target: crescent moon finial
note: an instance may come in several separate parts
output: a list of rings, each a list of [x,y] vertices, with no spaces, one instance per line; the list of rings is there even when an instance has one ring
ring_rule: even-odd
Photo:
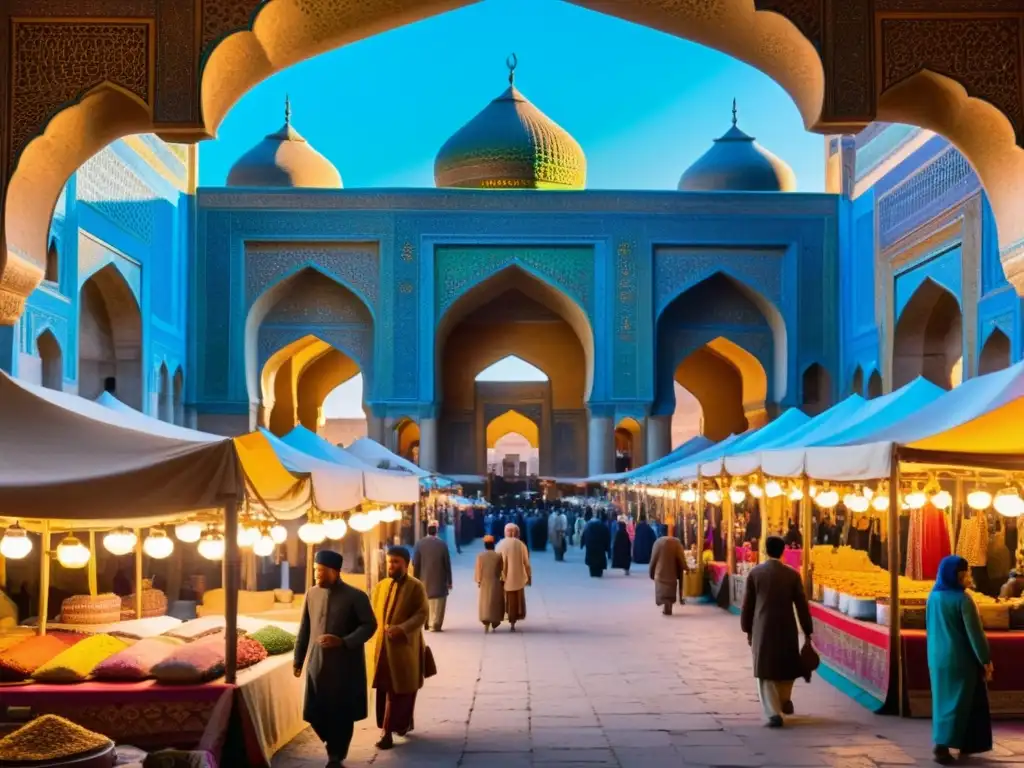
[[[509,84],[513,86],[514,82],[515,70],[518,65],[518,60],[516,55],[514,52],[506,59],[506,65],[509,71]]]

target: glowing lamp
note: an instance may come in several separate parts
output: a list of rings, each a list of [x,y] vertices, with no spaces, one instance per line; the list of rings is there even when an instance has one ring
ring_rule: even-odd
[[[691,486],[683,490],[680,497],[684,503],[692,504],[697,501],[697,494],[695,489]]]
[[[223,536],[219,533],[215,531],[207,531],[201,538],[197,547],[199,554],[207,560],[218,561],[223,559],[225,552],[225,542]]]
[[[381,516],[381,511],[378,509],[369,509],[366,513],[370,520],[372,521],[373,525],[377,525],[382,521]]]
[[[870,504],[869,500],[860,494],[851,493],[846,495],[843,500],[844,506],[853,513],[862,513],[866,512]]]
[[[122,527],[109,532],[104,537],[102,542],[105,549],[110,553],[116,556],[121,556],[129,554],[135,549],[137,542],[137,535],[132,531]]]
[[[746,492],[740,488],[731,488],[729,491],[729,497],[733,504],[740,504],[746,499]]]
[[[360,533],[369,532],[378,522],[367,513],[358,512],[350,516],[348,523],[350,528]]]
[[[379,516],[382,523],[393,523],[401,521],[403,516],[401,512],[395,507],[391,505],[380,511]]]
[[[195,543],[199,541],[203,532],[203,527],[199,522],[193,521],[189,521],[175,525],[175,535],[178,540],[184,543]]]
[[[890,503],[889,495],[885,493],[876,493],[872,499],[871,502],[873,509],[880,512],[888,510]]]
[[[802,488],[798,486],[793,486],[789,493],[789,500],[793,502],[798,502],[804,499],[804,494]]]
[[[271,538],[275,544],[283,544],[287,539],[287,530],[283,525],[277,524],[272,526],[269,532]]]
[[[307,522],[300,527],[298,531],[298,535],[301,541],[306,544],[313,545],[321,543],[326,539],[326,532],[322,523]]]
[[[347,522],[340,518],[330,518],[323,521],[323,526],[326,538],[333,540],[337,540],[342,538],[346,535],[348,528]]]
[[[240,525],[238,529],[237,539],[239,548],[251,548],[261,538],[261,533],[259,529],[255,527]]]
[[[16,560],[24,559],[32,550],[32,542],[27,533],[18,523],[14,523],[13,525],[7,528],[2,538],[0,538],[0,555],[7,559]]]
[[[91,557],[91,551],[72,535],[68,535],[58,546],[56,550],[56,556],[59,563],[66,568],[71,569],[80,569],[85,567],[88,563]]]
[[[1016,518],[1024,514],[1024,499],[1021,498],[1017,489],[1012,486],[1008,486],[996,494],[993,501],[993,506],[997,512],[1005,517]]]
[[[784,492],[781,484],[774,480],[770,480],[765,485],[763,494],[769,498],[776,498],[782,495]]]
[[[760,485],[754,482],[748,484],[748,491],[751,496],[756,499],[762,498],[764,494],[764,489]]]
[[[824,509],[832,509],[839,503],[839,493],[829,487],[818,492],[814,497],[815,503],[820,507]]]
[[[707,503],[716,506],[721,505],[723,498],[722,491],[716,488],[712,488],[706,491],[704,496]]]
[[[172,554],[174,547],[174,542],[162,529],[152,529],[143,542],[143,550],[146,555],[155,559],[165,559]]]
[[[988,509],[993,503],[993,498],[992,494],[981,488],[977,488],[969,493],[966,499],[968,506],[975,511],[983,511]]]
[[[952,504],[952,497],[950,493],[945,490],[940,490],[931,496],[931,503],[935,508],[943,510],[950,508]]]
[[[904,502],[908,509],[915,510],[923,508],[927,502],[927,496],[921,491],[915,488],[904,497]]]
[[[277,546],[272,538],[268,535],[262,535],[253,545],[253,552],[256,556],[265,557],[273,554]]]

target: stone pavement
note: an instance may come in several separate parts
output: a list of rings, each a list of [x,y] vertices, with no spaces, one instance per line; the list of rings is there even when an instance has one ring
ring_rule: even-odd
[[[455,583],[443,633],[426,635],[438,663],[439,675],[428,681],[417,702],[416,730],[389,752],[375,752],[376,732],[370,719],[358,726],[347,766],[411,765],[420,768],[554,768],[558,766],[652,768],[691,766],[873,768],[877,766],[930,765],[930,722],[875,716],[816,676],[810,685],[798,682],[793,696],[797,713],[781,731],[764,729],[751,673],[749,652],[736,617],[712,606],[689,605],[664,618],[653,602],[653,587],[643,566],[629,576],[607,571],[603,579],[590,579],[579,552],[570,552],[566,563],[554,563],[551,553],[533,553],[534,585],[527,590],[528,617],[515,635],[506,626],[487,636],[477,621],[476,586],[471,582],[476,548],[454,557]],[[966,765],[1024,765],[1024,723],[998,726],[996,751],[985,759],[971,759]],[[308,729],[276,756],[273,768],[312,768],[325,764],[322,746]]]

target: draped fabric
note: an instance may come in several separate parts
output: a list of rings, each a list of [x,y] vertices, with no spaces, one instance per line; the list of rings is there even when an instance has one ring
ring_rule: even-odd
[[[906,554],[905,575],[909,578],[916,580],[924,580],[922,559],[923,539],[923,510],[910,510],[909,519],[909,526],[906,545]]]
[[[988,524],[987,515],[982,512],[976,512],[973,516],[962,521],[956,549],[956,553],[965,559],[971,567],[983,567],[987,565],[988,533]]]
[[[921,520],[922,531],[921,540],[921,568],[922,578],[929,580],[934,579],[938,571],[939,564],[943,559],[951,554],[949,532],[945,513],[930,504],[926,504],[922,511]]]

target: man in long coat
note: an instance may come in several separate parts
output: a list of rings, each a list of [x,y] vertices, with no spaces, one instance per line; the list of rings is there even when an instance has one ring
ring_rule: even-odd
[[[564,561],[564,557],[567,545],[568,525],[568,521],[564,512],[560,509],[554,509],[549,518],[549,537],[553,546],[556,561]]]
[[[792,695],[793,682],[804,674],[800,650],[797,622],[794,618],[794,611],[806,638],[813,633],[813,625],[800,574],[781,561],[787,544],[780,536],[770,536],[765,544],[769,560],[751,570],[748,576],[741,615],[741,628],[747,634],[753,655],[753,673],[758,682],[759,698],[769,727],[778,728],[783,726],[783,715],[793,714]]]
[[[648,522],[646,516],[641,516],[636,526],[633,540],[632,551],[632,559],[635,564],[649,564],[651,560],[653,547],[658,537],[651,525]]]
[[[611,548],[611,535],[609,527],[601,517],[596,517],[587,523],[583,531],[581,547],[585,549],[585,562],[589,569],[591,578],[601,577],[607,566]]]
[[[678,539],[672,536],[662,536],[655,542],[651,554],[649,568],[650,577],[655,583],[655,597],[656,605],[662,606],[664,615],[671,616],[678,595],[679,603],[683,602],[681,587],[684,575],[688,570],[684,547]]]
[[[410,556],[405,547],[390,547],[387,553],[387,576],[378,583],[373,591],[372,602],[378,629],[374,638],[374,670],[373,686],[376,690],[376,715],[381,734],[376,746],[383,750],[394,748],[393,734],[404,736],[413,729],[416,694],[422,688],[425,677],[424,663],[426,648],[422,631],[428,617],[428,600],[424,584],[409,574]]]
[[[363,645],[373,637],[377,627],[369,599],[365,593],[344,583],[340,577],[343,560],[341,554],[322,549],[315,558],[316,585],[310,588],[306,597],[301,624],[294,651],[294,674],[300,677],[305,664],[306,686],[303,716],[326,746],[329,768],[339,768],[347,755],[356,722],[366,719],[368,710],[366,665]]]
[[[429,614],[427,627],[429,631],[441,632],[444,621],[447,597],[453,586],[452,569],[449,546],[437,536],[439,526],[432,520],[427,529],[427,536],[416,545],[412,565],[415,576],[423,583],[427,593]]]
[[[515,524],[509,523],[505,530],[505,537],[496,547],[495,551],[502,557],[502,578],[505,602],[505,613],[510,623],[512,632],[516,632],[516,623],[526,619],[525,588],[532,584],[532,572],[528,547],[520,538],[520,530]]]

